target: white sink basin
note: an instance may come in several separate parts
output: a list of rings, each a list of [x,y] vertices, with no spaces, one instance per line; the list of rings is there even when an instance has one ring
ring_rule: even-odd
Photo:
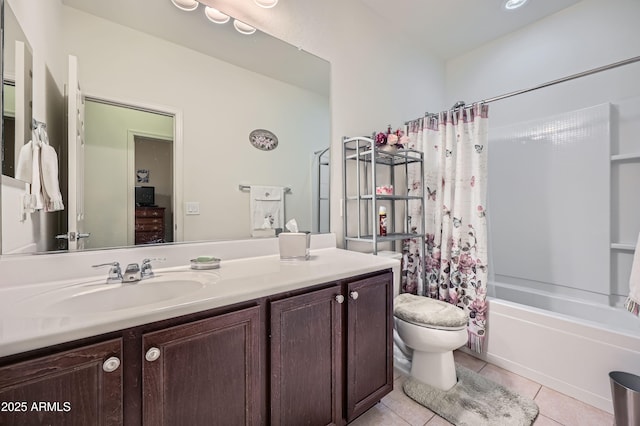
[[[177,301],[190,296],[219,280],[219,273],[207,271],[188,271],[157,272],[155,277],[132,283],[105,284],[104,280],[85,282],[55,290],[31,298],[30,303],[36,302],[42,306],[40,313],[47,315],[78,315],[111,312],[154,305],[173,300]]]

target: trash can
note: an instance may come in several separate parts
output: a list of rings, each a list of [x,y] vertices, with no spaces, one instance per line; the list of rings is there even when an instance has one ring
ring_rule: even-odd
[[[609,373],[614,411],[615,423],[616,426],[636,426],[640,425],[640,377],[630,373],[618,371],[613,371]]]

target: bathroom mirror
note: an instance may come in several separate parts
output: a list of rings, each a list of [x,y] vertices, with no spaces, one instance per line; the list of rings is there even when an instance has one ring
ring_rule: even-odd
[[[295,218],[303,231],[328,231],[328,209],[322,195],[317,167],[326,163],[330,135],[329,62],[259,31],[251,35],[239,34],[231,23],[219,25],[206,20],[203,4],[191,12],[180,11],[168,0],[110,0],[58,0],[47,6],[56,12],[39,17],[15,13],[32,21],[25,28],[44,28],[54,32],[48,51],[40,56],[36,45],[35,56],[52,62],[45,65],[63,94],[68,72],[66,68],[68,55],[76,56],[78,76],[88,106],[85,124],[86,151],[84,172],[104,171],[103,178],[84,180],[83,202],[97,204],[98,214],[86,207],[85,223],[100,222],[93,229],[85,228],[92,235],[84,242],[87,249],[118,247],[131,244],[135,226],[132,208],[119,220],[110,211],[122,207],[123,197],[130,202],[126,187],[114,198],[113,189],[119,182],[146,187],[144,180],[137,181],[139,171],[147,171],[150,181],[170,168],[174,179],[169,196],[178,201],[164,224],[176,232],[166,240],[181,241],[223,240],[249,238],[251,234],[249,191],[240,190],[241,186],[258,185],[291,187],[285,198],[286,219]],[[100,111],[114,106],[163,115],[172,119],[173,131],[149,130],[136,123],[116,135],[92,128]],[[113,141],[130,139],[132,134],[170,143],[173,157],[170,165],[131,166],[131,154],[123,150],[115,157]],[[48,213],[37,213],[30,217],[37,238],[56,242],[55,235],[66,232],[66,209],[57,229],[36,218]],[[255,149],[248,138],[255,129],[267,129],[279,138],[278,148],[268,151]],[[60,141],[61,181],[67,210],[71,196],[65,193],[66,141]],[[16,221],[17,215],[3,213],[3,231]],[[8,250],[7,235],[3,232],[2,254],[25,252]],[[99,233],[125,235],[122,239],[100,240]],[[43,93],[34,93],[34,103],[42,102]],[[36,241],[33,251],[42,251],[44,246]],[[4,0],[5,10],[10,10],[12,2]],[[96,147],[95,133],[102,135]],[[320,207],[324,217],[317,219]]]
[[[31,177],[23,174],[16,176],[19,153],[24,144],[30,140],[32,81],[32,48],[22,28],[18,22],[11,8],[7,7],[4,12],[3,31],[4,36],[3,76],[3,127],[1,158],[2,158],[2,174],[14,178],[18,178],[24,181],[30,181]]]

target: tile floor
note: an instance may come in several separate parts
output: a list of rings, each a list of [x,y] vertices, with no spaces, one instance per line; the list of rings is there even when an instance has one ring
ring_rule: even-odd
[[[473,357],[457,350],[454,354],[456,362],[522,395],[533,399],[539,407],[539,413],[533,426],[610,426],[614,424],[613,415],[550,389],[530,380]],[[354,421],[351,425],[360,426],[373,426],[377,425],[392,426],[445,426],[451,424],[428,409],[418,404],[405,395],[402,389],[402,385],[405,377],[402,373],[396,372],[394,390],[368,411]]]

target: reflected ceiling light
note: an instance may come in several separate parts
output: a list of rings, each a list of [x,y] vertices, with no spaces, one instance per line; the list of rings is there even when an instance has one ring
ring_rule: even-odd
[[[278,1],[279,0],[254,0],[255,3],[259,6],[263,8],[271,8],[277,5]]]
[[[205,9],[205,14],[208,19],[212,22],[213,22],[217,24],[223,24],[227,23],[230,19],[231,18],[227,15],[214,8],[207,6]]]
[[[243,34],[250,35],[254,33],[255,33],[256,29],[255,28],[236,19],[235,19],[233,23],[234,26],[237,31]]]
[[[504,8],[508,10],[513,10],[518,8],[524,5],[527,1],[528,0],[506,0],[504,4]]]
[[[174,5],[178,8],[184,11],[192,11],[198,8],[199,4],[198,1],[194,0],[171,0]]]

